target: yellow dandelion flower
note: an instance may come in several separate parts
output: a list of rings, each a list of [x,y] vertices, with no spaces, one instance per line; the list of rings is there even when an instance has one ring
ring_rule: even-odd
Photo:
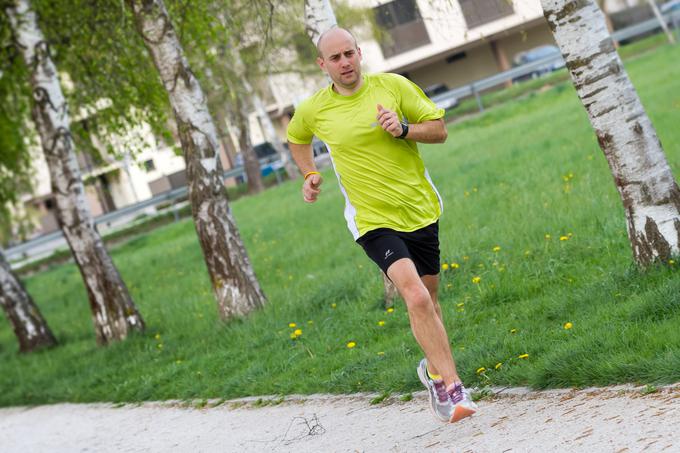
[[[671,258],[668,262],[669,265],[674,265],[675,263],[676,262],[672,259]]]
[[[526,354],[522,354],[518,356],[518,358],[523,359],[525,359],[529,357],[529,354],[525,353]]]
[[[336,303],[332,303],[331,306],[332,309],[334,309],[338,306],[337,305]]]
[[[355,347],[356,346],[356,342],[352,341],[351,341],[346,344],[347,349],[348,348],[351,349]]]
[[[290,338],[294,340],[297,339],[298,335],[296,335],[293,331],[290,335]]]
[[[567,236],[560,236],[559,240],[561,241],[565,241],[569,240],[569,237]]]
[[[293,328],[295,328],[297,326],[296,323],[292,322],[288,324],[288,327]]]
[[[563,327],[563,328],[567,330],[572,328],[573,326],[574,325],[570,322],[566,322]]]
[[[500,362],[496,364],[494,368],[497,370],[501,368],[502,364],[502,362]]]
[[[377,355],[382,356],[385,354],[383,351],[381,351],[377,353]]]
[[[387,313],[391,313],[394,312],[394,308],[393,307],[389,307],[386,311]]]
[[[549,234],[545,234],[545,238],[546,240],[550,240],[551,239],[551,235]]]
[[[517,333],[517,329],[515,328],[514,328],[510,330],[510,333],[513,334]]]
[[[502,249],[501,248],[500,246],[496,246],[492,248],[493,252],[498,252]]]
[[[472,283],[475,284],[479,284],[481,280],[481,278],[482,277],[476,276],[472,278]]]
[[[457,263],[453,262],[454,263],[450,263],[452,264],[450,265],[452,269],[457,269],[461,266]]]
[[[161,337],[160,333],[158,333],[153,337],[157,340],[160,340],[161,338]]]
[[[469,259],[469,256],[463,256],[463,260],[466,261],[470,260]]]
[[[300,329],[296,329],[293,333],[298,336],[302,335],[302,330]]]
[[[480,374],[487,370],[483,367],[481,367],[476,370],[477,375],[478,374]]]
[[[462,303],[458,303],[457,306],[458,307],[463,307],[465,305],[464,302],[460,302]]]
[[[378,326],[383,326],[385,325],[385,321],[381,320],[377,322]]]
[[[441,267],[444,271],[449,269],[449,264],[445,263],[443,263]]]

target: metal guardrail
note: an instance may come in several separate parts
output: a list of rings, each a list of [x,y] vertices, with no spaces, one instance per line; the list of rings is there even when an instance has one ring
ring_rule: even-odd
[[[98,216],[94,219],[95,225],[109,224],[114,221],[124,217],[130,215],[140,212],[150,207],[159,205],[166,202],[174,202],[178,199],[185,197],[188,193],[188,187],[184,186],[163,193],[153,197],[118,209]],[[5,256],[8,262],[12,263],[24,259],[29,252],[42,246],[53,242],[59,246],[67,243],[61,230],[57,230],[40,236],[4,250]],[[280,176],[277,170],[282,168],[282,162],[278,159],[265,158],[259,160],[261,170],[271,166],[276,174],[277,182],[281,182]],[[223,172],[223,181],[235,177],[246,176],[244,166],[240,166]]]
[[[528,75],[539,69],[562,61],[562,56],[551,56],[474,82],[470,84],[442,93],[438,97],[453,97],[459,99],[475,95],[480,111],[484,109],[479,92],[498,86],[519,77]],[[143,201],[102,215],[95,218],[95,225],[110,223],[115,220],[141,211],[149,207],[158,205],[165,202],[174,201],[185,196],[188,191],[187,187],[181,187]],[[41,236],[5,250],[6,257],[10,263],[22,258],[31,250],[53,241],[65,241],[61,230]],[[660,27],[659,21],[655,18],[648,20],[617,31],[612,34],[612,38],[616,41],[622,41],[654,30]],[[680,24],[680,11],[672,11],[663,16],[667,23],[671,25],[677,31]],[[245,170],[242,166],[224,172],[223,176],[225,180],[232,177],[237,177],[245,175]],[[275,170],[282,166],[280,160],[260,159],[261,168],[271,165],[278,166]],[[279,183],[279,174],[275,171]]]
[[[514,79],[534,73],[536,70],[564,61],[560,55],[555,55],[544,58],[494,75],[448,91],[444,93],[439,94],[437,98],[452,97],[458,99],[474,96],[477,102],[479,110],[483,112],[484,108],[479,92],[496,87]],[[616,41],[622,41],[654,30],[660,28],[660,24],[656,17],[623,29],[613,32],[611,37]],[[667,24],[672,25],[677,31],[680,26],[680,11],[672,11],[663,16]]]

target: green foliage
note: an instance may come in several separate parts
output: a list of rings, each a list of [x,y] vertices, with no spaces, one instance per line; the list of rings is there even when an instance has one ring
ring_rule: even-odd
[[[9,214],[5,210],[8,204],[16,201],[16,197],[20,190],[26,190],[30,188],[30,157],[26,150],[26,145],[31,139],[28,123],[30,91],[28,87],[26,70],[20,55],[13,44],[8,19],[3,12],[0,16],[0,217],[7,219]]]

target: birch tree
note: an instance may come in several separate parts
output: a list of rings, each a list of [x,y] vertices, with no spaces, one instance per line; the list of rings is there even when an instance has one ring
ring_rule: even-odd
[[[190,198],[195,226],[208,270],[221,317],[227,319],[233,316],[244,315],[266,302],[230,211],[223,185],[216,129],[208,109],[205,96],[197,79],[190,68],[167,11],[162,0],[125,0],[134,16],[135,25],[157,69],[173,109],[186,162]]]
[[[57,342],[49,327],[40,312],[38,308],[18,278],[12,271],[1,250],[0,252],[0,304],[12,326],[19,343],[19,351],[23,353],[30,352],[42,348],[55,346]]]
[[[541,0],[546,18],[564,58],[577,92],[587,112],[599,144],[607,160],[622,201],[626,216],[628,236],[632,247],[634,258],[638,265],[645,266],[656,260],[666,261],[673,255],[680,253],[680,189],[674,178],[654,128],[625,70],[607,30],[603,14],[593,0]]]
[[[52,61],[48,45],[38,25],[36,16],[28,0],[16,0],[5,7],[14,35],[16,46],[29,70],[29,81],[32,91],[32,117],[39,135],[43,152],[49,169],[52,190],[56,201],[56,215],[86,286],[98,343],[103,345],[112,341],[124,339],[131,330],[144,330],[144,321],[136,308],[122,279],[105,248],[102,240],[94,226],[94,221],[86,203],[83,183],[77,163],[71,134],[68,107],[63,95],[55,66]]]

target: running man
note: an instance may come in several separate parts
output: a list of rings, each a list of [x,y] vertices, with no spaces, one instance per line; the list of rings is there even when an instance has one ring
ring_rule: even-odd
[[[346,201],[345,216],[348,226],[356,241],[395,285],[406,304],[413,333],[426,357],[417,368],[418,376],[429,392],[431,410],[438,419],[448,422],[455,422],[474,413],[476,408],[457,373],[437,298],[440,265],[439,256],[438,223],[442,208],[440,197],[430,178],[418,151],[417,143],[444,143],[447,137],[443,110],[436,107],[415,84],[401,76],[387,73],[361,75],[362,54],[350,31],[336,27],[322,34],[317,45],[319,67],[331,77],[332,83],[299,105],[288,127],[287,135],[292,155],[304,177],[302,190],[304,201],[314,203],[321,192],[322,178],[315,166],[311,145],[314,134],[328,145],[334,168]]]

